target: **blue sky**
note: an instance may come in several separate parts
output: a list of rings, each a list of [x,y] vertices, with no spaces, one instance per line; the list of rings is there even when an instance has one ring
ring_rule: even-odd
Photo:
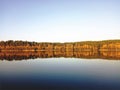
[[[25,40],[29,41],[48,42],[68,42],[92,40],[97,40],[116,39],[120,39],[120,0],[0,0],[0,40]]]

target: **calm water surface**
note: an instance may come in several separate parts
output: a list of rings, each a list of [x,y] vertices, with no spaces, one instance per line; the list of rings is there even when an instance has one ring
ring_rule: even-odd
[[[17,61],[5,61],[7,60],[0,61],[0,90],[21,90],[25,89],[40,90],[120,90],[120,62],[119,60],[115,60],[95,59],[90,59],[70,58],[50,58],[44,59],[39,58],[37,59],[33,59]]]

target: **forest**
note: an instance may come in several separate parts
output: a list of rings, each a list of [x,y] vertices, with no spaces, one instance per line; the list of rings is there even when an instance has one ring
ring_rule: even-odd
[[[73,52],[77,51],[75,52],[80,51],[95,51],[93,52],[97,51],[95,52],[102,51],[120,51],[120,40],[111,40],[95,41],[90,41],[74,42],[69,42],[61,43],[57,42],[59,43],[47,42],[37,42],[21,41],[17,41],[9,40],[7,41],[0,41],[0,52],[13,51],[64,51],[62,52],[67,51],[75,51]]]

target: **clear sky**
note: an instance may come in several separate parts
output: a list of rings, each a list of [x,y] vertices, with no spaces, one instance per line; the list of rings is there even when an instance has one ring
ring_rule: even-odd
[[[0,0],[0,40],[17,40],[45,42],[68,42],[92,40],[97,40],[116,39],[120,39],[120,0]]]

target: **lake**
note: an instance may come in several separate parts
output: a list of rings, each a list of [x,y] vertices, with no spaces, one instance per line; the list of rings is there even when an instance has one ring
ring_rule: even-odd
[[[18,61],[5,61],[7,60],[0,61],[0,86],[1,90],[12,89],[17,89],[15,90],[22,89],[43,89],[48,90],[46,89],[53,90],[61,90],[65,89],[70,90],[81,90],[79,89],[88,90],[90,89],[95,90],[93,89],[98,90],[119,90],[120,88],[120,61],[116,60],[95,59],[91,59],[69,58],[45,58],[43,59],[39,58],[37,59],[33,59]]]
[[[112,58],[112,60],[107,59],[91,58],[85,59],[87,58],[62,57],[58,57],[45,58],[35,57],[31,56],[31,58],[19,60],[15,60],[15,58],[11,61],[12,60],[1,59],[0,62],[0,90],[46,90],[120,90],[120,60],[116,59],[118,60]]]

